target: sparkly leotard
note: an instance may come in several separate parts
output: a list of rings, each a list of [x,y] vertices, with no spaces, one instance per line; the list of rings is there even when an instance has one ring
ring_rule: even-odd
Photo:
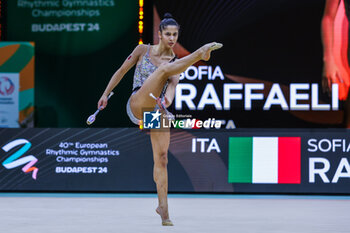
[[[150,49],[150,45],[148,45],[148,48],[146,53],[143,57],[141,61],[136,67],[134,75],[133,84],[133,90],[138,89],[141,87],[144,82],[149,76],[151,74],[157,69],[157,66],[156,66],[151,62],[149,53]]]
[[[150,45],[148,44],[147,52],[146,53],[143,57],[141,61],[136,67],[134,75],[133,84],[133,92],[141,87],[145,81],[157,68],[151,61],[149,53],[150,51]],[[167,81],[161,93],[161,97],[164,96],[168,83]]]
[[[145,55],[143,56],[141,61],[136,67],[134,75],[133,84],[133,90],[131,95],[135,94],[141,87],[145,81],[157,68],[157,66],[156,66],[151,62],[149,53],[150,49],[150,45],[148,45],[147,51]],[[138,125],[140,124],[140,120],[135,117],[132,112],[130,106],[130,97],[127,104],[127,113],[129,117],[132,122]],[[160,97],[163,98],[167,87],[168,86],[168,82],[166,82],[162,91]],[[174,59],[170,61],[172,62]]]

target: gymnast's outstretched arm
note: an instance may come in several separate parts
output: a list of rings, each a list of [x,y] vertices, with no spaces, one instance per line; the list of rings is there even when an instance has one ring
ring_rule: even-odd
[[[109,82],[106,88],[99,101],[98,102],[98,109],[101,105],[103,110],[106,107],[108,98],[107,97],[112,90],[118,85],[121,80],[130,69],[137,63],[139,59],[144,53],[147,49],[147,46],[143,44],[137,46],[124,62],[118,70],[114,73]]]

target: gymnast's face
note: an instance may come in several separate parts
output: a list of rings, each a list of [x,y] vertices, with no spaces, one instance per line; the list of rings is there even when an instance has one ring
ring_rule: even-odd
[[[173,48],[175,45],[177,41],[178,37],[178,27],[174,25],[170,25],[166,27],[165,27],[162,32],[159,32],[159,38],[161,42],[162,43],[163,43],[166,48]]]

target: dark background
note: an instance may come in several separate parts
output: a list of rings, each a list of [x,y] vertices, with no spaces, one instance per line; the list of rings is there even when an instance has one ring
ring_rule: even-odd
[[[170,12],[182,27],[178,43],[191,52],[208,42],[221,41],[225,47],[215,53],[207,64],[213,66],[220,65],[224,74],[246,77],[266,82],[272,82],[287,86],[291,83],[320,83],[322,68],[322,46],[320,32],[320,27],[325,1],[321,0],[298,1],[286,0],[200,0],[184,1],[145,0],[144,5],[144,44],[152,43],[153,23],[153,6],[162,18],[165,12]],[[36,50],[35,85],[35,127],[85,127],[86,118],[96,110],[96,105],[110,78],[138,43],[138,2],[135,0],[135,9],[134,26],[130,27],[117,41],[95,52],[81,56],[71,56],[51,55],[39,49]],[[263,101],[254,101],[252,111],[243,110],[242,102],[232,100],[231,111],[216,111],[212,106],[208,106],[202,111],[190,111],[186,108],[180,112],[174,111],[174,105],[169,108],[175,113],[188,114],[203,120],[214,117],[218,119],[233,119],[238,128],[263,128],[267,127],[282,128],[314,128],[343,127],[343,123],[318,123],[295,114],[291,111],[283,111],[277,106],[268,111],[262,111]],[[126,114],[125,106],[131,92],[134,69],[131,69],[114,91],[115,95],[109,102],[108,108],[99,115],[97,121],[90,127],[134,127]],[[222,83],[233,81],[227,79],[213,83],[218,89],[218,95],[222,103]],[[4,34],[3,38],[10,41],[31,40],[26,34],[17,39]],[[196,80],[192,82],[200,93],[204,91],[205,83]],[[330,102],[329,98],[320,92],[320,100],[326,103]],[[4,24],[7,31],[19,26],[16,30],[20,30],[20,25],[8,25]],[[316,117],[322,116],[325,112],[317,112]],[[198,105],[200,95],[196,99]],[[41,47],[37,42],[36,47]]]
[[[214,41],[223,42],[224,48],[214,52],[211,58],[206,64],[214,67],[219,65],[225,74],[254,79],[266,85],[267,82],[277,83],[288,86],[292,83],[316,83],[320,84],[323,64],[322,60],[321,23],[325,1],[321,0],[298,1],[284,0],[234,0],[230,1],[220,0],[167,1],[155,0],[154,4],[160,17],[167,12],[171,12],[181,26],[181,33],[178,42],[188,51],[193,52],[203,44]],[[206,106],[203,111],[191,111],[187,108],[180,112],[190,114],[201,119],[212,117],[219,119],[233,119],[238,128],[297,128],[305,128],[343,127],[342,122],[332,123],[314,121],[312,116],[307,119],[294,111],[282,111],[279,106],[273,106],[270,111],[262,111],[266,96],[264,101],[253,101],[253,109],[249,111],[244,110],[243,101],[231,101],[231,111],[218,111],[212,106]],[[226,77],[225,81],[217,80],[213,82],[220,100],[223,105],[222,89],[223,83],[233,82]],[[192,83],[196,86],[198,93],[202,93],[208,81],[192,81],[184,80],[188,83]],[[320,91],[320,101],[330,104],[330,99]],[[325,113],[320,111],[315,114],[314,118],[320,118]],[[201,95],[197,94],[194,102],[198,105]],[[286,98],[288,105],[290,100]]]
[[[129,28],[117,40],[98,50],[87,54],[79,55],[62,55],[43,50],[40,42],[36,42],[35,61],[35,127],[85,127],[87,117],[96,111],[97,103],[104,90],[107,85],[109,80],[114,73],[138,44],[139,37],[138,28],[138,1],[131,2],[123,1],[132,6],[134,10],[131,15],[132,21]],[[108,109],[99,115],[99,120],[96,121],[92,127],[127,127],[133,125],[126,115],[125,106],[132,89],[133,68],[124,78],[114,91],[116,95],[111,100]],[[4,39],[8,41],[33,41],[33,36],[29,33],[27,26],[23,26],[20,15],[18,21],[7,24]],[[44,41],[47,43],[53,43],[63,50],[67,50],[67,40],[76,43],[75,33],[73,33],[67,36],[60,36],[59,40],[55,38],[49,38],[53,41]],[[145,18],[145,28],[152,28],[152,5],[146,0],[144,4]],[[144,43],[150,42],[152,32],[144,30]],[[82,21],[73,17],[66,19],[62,17],[62,22],[68,21],[69,22]],[[90,40],[92,48],[98,42],[92,39],[88,36],[83,40]],[[120,5],[120,0],[115,0],[116,6]],[[39,22],[44,22],[46,20],[38,18]],[[112,17],[109,23],[114,23]],[[46,22],[51,23],[49,17]],[[99,39],[103,40],[103,33]],[[6,18],[10,18],[9,13]],[[6,12],[10,12],[9,8]]]

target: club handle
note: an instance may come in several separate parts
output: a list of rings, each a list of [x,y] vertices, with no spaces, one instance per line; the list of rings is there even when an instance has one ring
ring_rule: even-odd
[[[162,106],[158,106],[161,107],[165,110],[167,111],[167,110],[163,103],[161,101],[160,104]],[[156,100],[158,99],[152,94],[154,93],[150,93],[149,96]]]
[[[97,109],[93,115],[95,115],[95,116],[99,113],[100,109],[98,109],[98,111]]]
[[[107,98],[110,99],[111,96],[114,95],[114,92],[110,92],[110,93]]]
[[[98,114],[101,109],[102,111],[102,106],[100,106],[96,112],[95,111],[94,115]],[[111,97],[112,96],[114,95],[114,92],[110,92],[110,93],[107,98],[109,100]]]
[[[160,102],[161,107],[164,109],[167,115],[172,115],[174,114],[170,113],[162,102]],[[158,99],[152,94],[154,93],[150,93],[149,96],[156,100]]]
[[[156,100],[157,98],[152,94],[154,93],[150,93],[149,96]]]
[[[99,113],[102,108],[102,106],[98,108],[93,115],[89,116],[86,122],[88,125],[91,125],[95,120],[96,115]],[[114,93],[115,92],[110,92],[110,93],[107,98],[110,99],[110,98]]]

